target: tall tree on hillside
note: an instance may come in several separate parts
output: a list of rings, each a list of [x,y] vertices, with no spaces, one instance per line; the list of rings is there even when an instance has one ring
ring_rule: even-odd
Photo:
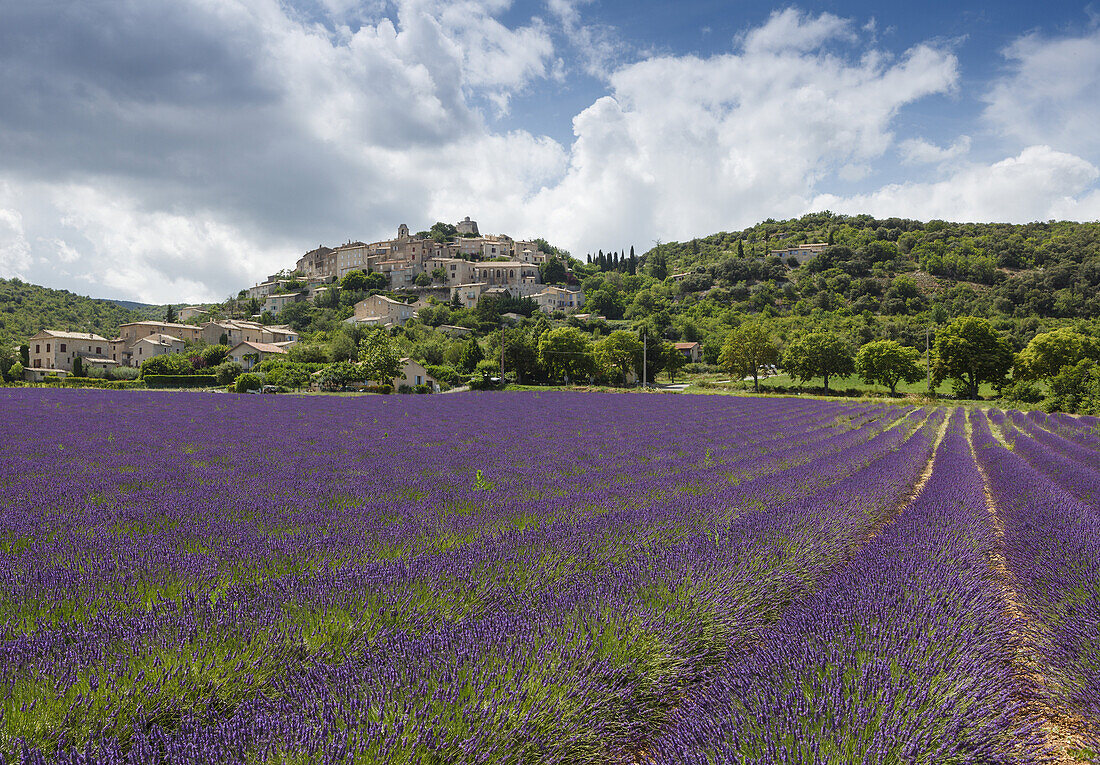
[[[739,238],[737,248],[737,257],[743,259],[745,256],[743,239]]]
[[[788,373],[804,382],[816,377],[823,377],[825,391],[829,391],[829,377],[851,374],[854,368],[854,359],[849,343],[831,332],[814,332],[799,337],[789,345],[782,358],[782,366]]]
[[[633,244],[630,248],[629,257],[629,262],[628,273],[631,275],[636,275],[637,269],[637,258],[635,252]]]
[[[779,360],[779,351],[771,339],[765,326],[758,322],[749,322],[739,326],[729,333],[719,356],[719,365],[728,370],[740,380],[747,376],[752,376],[754,383],[754,391],[759,391],[759,371],[767,365],[775,365]]]
[[[177,322],[178,318],[178,313],[173,305],[169,304],[166,308],[165,317],[165,323],[173,323]]]
[[[980,384],[986,381],[998,386],[1003,383],[1014,361],[1011,345],[992,326],[988,320],[972,316],[958,317],[938,331],[933,348],[932,377],[935,386],[947,378],[953,379],[955,390],[972,399],[977,399]]]

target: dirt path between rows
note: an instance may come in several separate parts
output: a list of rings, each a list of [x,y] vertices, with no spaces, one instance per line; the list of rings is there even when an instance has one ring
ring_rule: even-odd
[[[1032,687],[1029,701],[1032,709],[1043,721],[1039,731],[1058,765],[1088,761],[1087,757],[1078,758],[1072,753],[1086,748],[1083,732],[1086,728],[1084,721],[1067,711],[1054,706],[1047,690],[1047,681],[1042,671],[1036,628],[1024,611],[1004,554],[1005,526],[997,511],[996,503],[991,491],[989,478],[977,455],[970,432],[968,442],[978,470],[982,478],[986,505],[999,545],[990,555],[990,564],[1004,603],[1005,613],[1014,626],[1014,632],[1020,641],[1016,656],[1016,665],[1021,677]],[[996,439],[996,430],[991,429]]]

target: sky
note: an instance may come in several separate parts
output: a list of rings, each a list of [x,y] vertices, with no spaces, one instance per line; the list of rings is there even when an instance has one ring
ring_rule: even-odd
[[[471,216],[484,232],[544,238],[578,256],[733,230],[815,211],[984,222],[1100,218],[1100,3],[1013,0],[904,3],[837,0],[786,5],[710,0],[145,0],[3,0],[0,4],[0,275],[94,296],[159,303],[221,300],[285,267],[312,247],[393,237],[402,222],[415,231]]]

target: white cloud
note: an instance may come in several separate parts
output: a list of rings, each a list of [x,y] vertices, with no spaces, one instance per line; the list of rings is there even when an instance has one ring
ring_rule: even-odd
[[[627,55],[629,48],[613,28],[603,24],[584,23],[581,11],[582,6],[590,4],[593,0],[547,0],[546,5],[550,12],[558,21],[566,37],[581,60],[584,71],[590,75],[605,80],[610,76],[618,63]]]
[[[1009,74],[995,83],[986,96],[985,117],[997,130],[1026,144],[1043,143],[1064,151],[1071,151],[1100,161],[1100,96],[1100,27],[1095,27],[1085,35],[1049,38],[1034,34],[1018,39],[1004,51],[1010,70]]]
[[[852,214],[867,213],[880,217],[899,216],[926,220],[935,218],[962,222],[981,221],[1014,222],[1019,223],[1057,218],[1100,219],[1100,193],[1090,189],[1100,176],[1097,167],[1077,156],[1057,151],[1048,146],[1031,146],[1014,156],[989,165],[971,165],[938,182],[894,184],[870,193],[844,197],[828,194],[819,195],[813,201],[812,208]]]
[[[853,42],[857,39],[852,29],[852,22],[825,12],[815,18],[793,7],[773,12],[766,24],[743,33],[740,40],[747,55],[791,50],[796,51],[810,51],[818,49],[827,41],[844,41]]]
[[[17,210],[0,208],[0,269],[3,273],[24,278],[31,264],[30,246],[25,235],[21,213]]]
[[[864,165],[881,156],[894,140],[889,125],[900,108],[929,94],[951,90],[957,78],[956,60],[949,52],[919,45],[892,62],[870,50],[856,61],[820,49],[829,34],[849,39],[849,25],[830,16],[808,17],[792,12],[775,13],[764,27],[747,33],[743,51],[704,59],[690,56],[653,58],[620,69],[611,76],[611,95],[600,99],[574,119],[575,140],[566,177],[536,196],[526,211],[541,218],[556,239],[573,248],[630,242],[630,237],[680,239],[760,219],[804,212],[817,183],[844,168],[848,175],[862,174]]]
[[[947,162],[966,155],[969,151],[971,146],[971,138],[967,135],[962,135],[949,146],[943,147],[930,143],[922,139],[909,139],[902,141],[899,145],[899,151],[904,164],[926,164]]]

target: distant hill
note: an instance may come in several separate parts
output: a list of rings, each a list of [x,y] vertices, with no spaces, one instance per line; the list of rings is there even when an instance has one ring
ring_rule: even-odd
[[[80,296],[66,290],[60,290],[29,284],[18,279],[0,279],[0,343],[7,345],[22,341],[45,328],[63,330],[91,332],[110,338],[117,336],[119,324],[150,318],[150,311],[163,316],[164,308],[126,301],[116,301]]]

